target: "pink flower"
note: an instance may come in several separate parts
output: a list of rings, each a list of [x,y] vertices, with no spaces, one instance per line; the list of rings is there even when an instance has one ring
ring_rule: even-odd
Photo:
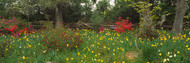
[[[102,30],[104,29],[101,25],[100,30],[100,31],[104,31]]]

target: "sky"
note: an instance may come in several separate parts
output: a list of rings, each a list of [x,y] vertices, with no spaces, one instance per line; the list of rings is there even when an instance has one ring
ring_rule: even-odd
[[[97,9],[96,8],[96,5],[99,1],[103,1],[101,0],[97,0],[96,4],[94,4],[93,6],[93,10]],[[113,6],[114,6],[114,1],[116,0],[110,0],[110,5]]]

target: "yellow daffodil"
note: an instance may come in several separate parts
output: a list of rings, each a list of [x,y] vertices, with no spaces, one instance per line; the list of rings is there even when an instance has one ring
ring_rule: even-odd
[[[159,56],[163,55],[161,54],[163,53],[159,53]]]
[[[103,62],[103,60],[100,61]]]
[[[26,56],[21,57],[23,58],[23,60],[27,59],[24,57]]]
[[[70,59],[73,60],[73,57]]]
[[[67,48],[69,45],[70,44],[67,44]]]
[[[84,58],[86,58],[86,55],[84,55]]]
[[[77,54],[80,55],[80,53]]]
[[[91,52],[94,53],[94,51]]]
[[[187,48],[190,46],[186,45]]]
[[[181,51],[177,51],[178,55],[180,52]]]

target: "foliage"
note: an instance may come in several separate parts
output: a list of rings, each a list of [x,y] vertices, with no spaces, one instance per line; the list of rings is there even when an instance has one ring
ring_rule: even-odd
[[[118,18],[119,17],[121,16],[123,19],[127,19],[131,21],[133,22],[131,23],[138,23],[139,21],[139,13],[137,13],[137,11],[132,7],[131,7],[127,5],[132,4],[135,2],[132,0],[115,0],[114,4],[116,4],[114,6],[110,6],[110,7],[106,12],[105,10],[106,14],[106,20],[110,21],[111,22],[115,22]]]
[[[39,21],[41,25],[42,23],[42,28],[46,29],[47,30],[53,30],[54,26],[53,25],[53,21]]]
[[[158,4],[158,6],[154,6],[152,10],[148,10],[151,8],[149,7],[153,5],[147,2],[140,1],[136,3],[133,4],[135,5],[130,4],[132,5],[128,5],[134,7],[137,12],[140,13],[140,17],[139,28],[138,32],[137,32],[139,37],[144,38],[153,38],[151,37],[157,38],[158,36],[158,35],[156,32],[153,34],[150,33],[154,32],[154,27],[157,26],[157,22],[159,18],[158,16],[160,15],[155,14],[155,13],[160,11],[161,9]],[[146,17],[149,16],[149,18]],[[150,15],[147,15],[148,14]],[[148,20],[150,21],[147,21]]]
[[[109,0],[102,0],[104,1],[99,1],[96,5],[97,9],[96,7],[96,11],[98,11],[103,14],[105,12],[103,11],[108,11],[109,7],[110,7]]]
[[[101,23],[102,25],[104,21],[104,17],[106,17],[98,12],[94,12],[91,17],[90,20],[91,23],[93,23],[93,29],[96,31],[98,31],[100,26],[101,26]]]

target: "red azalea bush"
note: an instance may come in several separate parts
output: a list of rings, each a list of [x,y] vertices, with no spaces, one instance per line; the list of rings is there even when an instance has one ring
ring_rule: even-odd
[[[74,49],[79,47],[83,42],[84,41],[80,40],[79,35],[75,34],[79,32],[80,31],[74,31],[68,28],[62,27],[64,28],[54,29],[56,30],[51,30],[47,32],[46,33],[44,37],[44,40],[41,41],[43,41],[43,45],[49,49],[58,50],[56,49],[60,50],[69,49]]]
[[[15,18],[13,18],[8,20],[6,19],[1,19],[0,24],[0,35],[11,35],[15,37],[18,36],[16,37],[20,37],[21,34],[25,34],[33,32],[32,31],[32,27],[30,26],[29,28],[25,28],[29,25],[27,23],[20,19],[18,20]]]
[[[130,23],[129,20],[123,19],[122,20],[120,16],[118,19],[119,19],[116,23],[117,25],[115,30],[119,33],[122,33],[120,32],[125,33],[127,28],[127,30],[129,30],[133,31],[133,28],[131,27],[132,25],[131,21]]]

